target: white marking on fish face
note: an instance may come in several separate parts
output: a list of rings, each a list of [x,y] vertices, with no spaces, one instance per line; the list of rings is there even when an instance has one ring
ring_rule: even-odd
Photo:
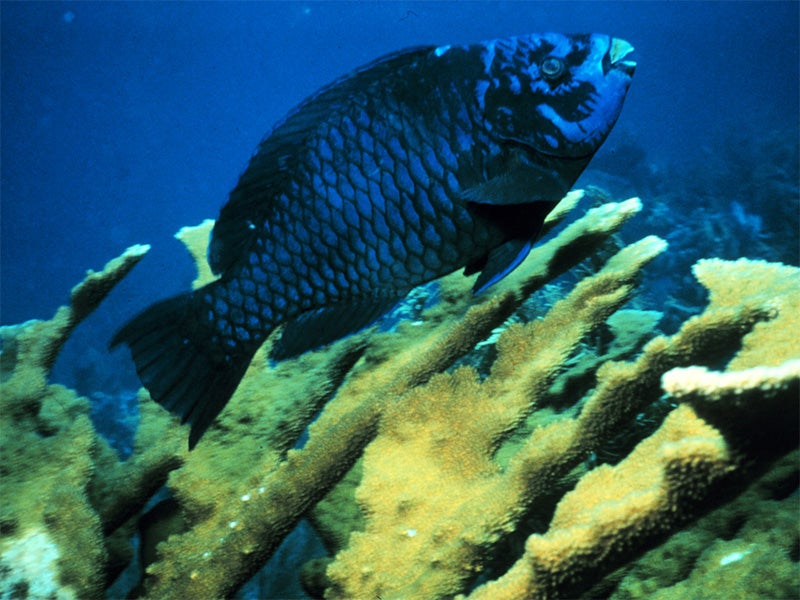
[[[451,47],[450,45],[447,45],[438,47],[434,50],[434,54],[436,57],[440,57],[450,49]]]
[[[550,106],[546,104],[542,104],[537,107],[537,112],[559,129],[562,136],[567,142],[574,143],[578,143],[584,141],[586,137],[585,131],[575,122],[571,122],[564,119]],[[558,148],[559,145],[556,141],[556,145],[550,144],[553,148]]]
[[[562,58],[566,58],[573,48],[573,42],[571,38],[563,34],[551,33],[546,33],[539,36],[538,37],[542,40],[547,42],[554,47],[550,54],[550,55]]]
[[[595,34],[591,36],[591,52],[584,61],[578,68],[578,78],[595,82],[594,81],[602,80],[604,76],[602,64],[604,57],[609,50],[611,43],[611,37],[604,35]]]

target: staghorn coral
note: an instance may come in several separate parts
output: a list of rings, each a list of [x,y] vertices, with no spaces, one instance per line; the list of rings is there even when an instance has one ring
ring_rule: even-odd
[[[650,238],[624,249],[598,274],[585,280],[540,321],[507,330],[498,341],[498,359],[485,383],[463,369],[434,380],[410,394],[365,454],[364,478],[356,496],[368,516],[365,532],[352,534],[350,545],[327,570],[333,582],[331,596],[445,597],[463,588],[504,534],[515,529],[521,513],[550,491],[551,487],[645,406],[661,396],[660,379],[667,370],[686,364],[714,364],[754,324],[776,308],[772,295],[786,286],[784,272],[774,287],[761,288],[760,295],[730,292],[730,287],[744,288],[759,273],[714,279],[727,287],[713,294],[711,305],[702,315],[688,321],[676,336],[652,340],[633,363],[607,362],[597,371],[597,384],[575,419],[563,418],[534,431],[502,471],[492,459],[499,439],[525,417],[569,352],[570,328],[582,328],[572,335],[572,345],[625,299],[624,289],[639,267],[662,248]],[[562,499],[547,535],[530,537],[525,555],[500,581],[476,590],[476,597],[545,597],[572,592],[575,582],[599,571],[638,545],[682,523],[691,511],[687,500],[694,500],[737,466],[722,436],[686,407],[667,418],[663,427],[616,467],[600,467],[582,478],[576,490]],[[797,370],[792,368],[779,385],[766,376],[748,378],[752,396],[775,395],[785,415],[796,392]],[[763,327],[784,329],[796,314],[786,299],[778,318]],[[624,266],[632,271],[612,284],[603,276]],[[752,335],[758,339],[773,339],[757,328]],[[746,411],[738,411],[734,420],[748,422]],[[600,311],[594,316],[582,316],[587,308]],[[725,298],[738,297],[740,304],[724,303]],[[594,509],[611,505],[608,515]],[[572,526],[564,514],[580,520]],[[626,489],[633,502],[625,506]],[[603,302],[612,302],[604,313]],[[657,493],[646,491],[655,484]]]
[[[655,536],[672,527],[676,521],[682,519],[688,500],[705,493],[709,485],[727,474],[732,468],[724,441],[714,429],[697,417],[689,407],[681,406],[670,414],[657,432],[638,446],[631,454],[615,467],[601,466],[583,476],[574,490],[565,495],[557,507],[548,532],[527,538],[524,554],[502,578],[479,587],[469,597],[474,599],[533,598],[573,594],[572,586],[588,573],[594,574],[613,560],[628,553],[644,536]]]
[[[147,246],[134,246],[97,273],[89,271],[85,280],[72,290],[70,305],[59,309],[51,321],[30,321],[20,325],[0,328],[2,340],[0,395],[0,411],[3,415],[0,438],[2,502],[0,524],[4,538],[0,545],[0,566],[14,590],[34,593],[47,581],[46,589],[60,597],[98,597],[113,570],[110,563],[115,563],[104,536],[112,534],[130,514],[134,514],[178,463],[174,436],[171,450],[162,415],[150,419],[147,407],[142,417],[143,427],[137,441],[138,451],[128,462],[120,463],[107,443],[95,433],[90,421],[88,401],[62,386],[47,384],[50,370],[62,346],[72,331],[148,251]],[[146,436],[153,427],[163,429],[158,445]],[[41,555],[40,569],[34,571],[25,556]]]
[[[148,498],[166,479],[180,530],[161,542],[137,593],[160,598],[229,597],[260,568],[301,518],[312,513],[332,556],[310,565],[303,576],[314,593],[335,597],[449,597],[466,592],[482,577],[472,595],[553,596],[578,593],[639,552],[655,545],[715,499],[714,492],[762,460],[763,444],[745,435],[747,422],[756,422],[790,442],[770,448],[769,457],[788,451],[797,438],[774,423],[776,411],[792,412],[785,399],[797,390],[796,350],[785,332],[795,325],[798,273],[779,265],[714,261],[697,265],[695,273],[712,292],[709,307],[672,337],[656,337],[633,359],[656,316],[619,310],[634,294],[641,270],[667,247],[659,238],[647,237],[610,255],[608,239],[641,208],[638,199],[598,206],[536,248],[522,266],[485,295],[471,296],[471,280],[457,273],[438,282],[439,302],[390,331],[370,330],[276,366],[267,365],[268,342],[256,356],[235,396],[193,452],[184,452],[185,430],[140,391],[141,422],[132,459],[120,463],[86,418],[87,403],[62,387],[46,385],[47,370],[39,370],[37,387],[9,385],[24,369],[20,356],[33,355],[16,334],[6,333],[1,361],[4,388],[19,390],[30,406],[15,417],[20,430],[35,432],[18,447],[3,430],[3,454],[15,468],[2,476],[25,500],[4,512],[0,525],[11,541],[34,540],[49,558],[56,551],[59,592],[95,597],[129,558],[116,549]],[[656,432],[615,465],[592,467],[592,459],[666,390],[678,404]],[[568,295],[528,323],[508,323],[530,295],[590,256],[593,268]],[[67,486],[49,493],[47,507],[24,512],[34,488],[75,471]],[[478,344],[496,344],[497,358],[485,378],[469,365]],[[178,234],[202,267],[208,224]],[[555,228],[582,196],[574,192],[550,215],[545,229]],[[566,398],[554,398],[553,381],[582,380]],[[86,524],[71,543],[52,523]],[[620,344],[608,347],[595,343],[604,329],[613,329]],[[21,552],[3,541],[4,566]],[[36,354],[40,365],[52,364],[53,349]],[[65,393],[57,402],[44,402],[34,394]],[[76,564],[93,565],[90,573],[74,575]],[[24,468],[42,463],[59,475]],[[46,445],[58,435],[60,456]],[[509,552],[521,538],[529,537],[525,548]],[[198,286],[212,275],[198,269]],[[51,339],[35,328],[32,340]],[[495,561],[506,554],[515,565]],[[548,506],[561,499],[553,517]],[[769,376],[758,368],[770,364]]]
[[[598,335],[588,339],[570,360],[564,365],[565,369],[556,379],[548,392],[548,401],[559,404],[571,404],[579,398],[592,386],[596,371],[603,362],[628,358],[640,351],[645,341],[655,335],[657,323],[663,315],[659,312],[627,309],[621,309],[610,316],[605,323],[607,331],[600,331]],[[605,341],[607,336],[611,338],[610,342]]]
[[[288,393],[285,373],[301,370],[310,374],[322,364],[351,364],[352,346],[359,347],[358,337],[333,344],[331,348],[284,362],[275,369],[264,369],[262,357],[257,357],[223,417],[198,446],[184,468],[172,474],[169,484],[189,515],[190,530],[165,542],[161,548],[163,560],[149,568],[148,591],[157,597],[217,596],[229,594],[258,569],[300,518],[338,482],[359,457],[365,445],[374,437],[382,409],[408,390],[424,382],[472,348],[513,312],[530,292],[587,256],[641,207],[638,199],[597,208],[542,247],[494,295],[473,300],[470,290],[471,282],[457,274],[442,281],[441,302],[424,313],[421,325],[404,324],[393,334],[371,334],[369,348],[337,393],[309,429],[309,440],[301,450],[288,450],[315,412],[301,407],[318,404],[309,390],[320,386],[299,380],[294,385],[309,387],[301,393]],[[263,436],[252,416],[243,419],[244,425],[233,431],[242,411],[263,411],[265,399],[292,420],[296,410],[305,413],[294,428],[270,419],[269,425],[289,434],[277,453],[264,452]],[[225,481],[233,463],[241,468],[236,490],[216,496],[221,486],[208,490],[209,477]],[[567,214],[564,208],[550,218],[550,227]],[[235,443],[241,452],[222,452],[219,447]],[[334,368],[327,380],[341,378],[343,370]],[[581,194],[572,194],[566,205],[577,203]],[[263,377],[257,386],[247,382],[253,377]],[[208,473],[196,479],[196,471]]]
[[[706,599],[789,598],[796,597],[800,578],[798,558],[800,543],[797,524],[798,502],[796,491],[799,483],[798,462],[800,458],[796,450],[779,459],[738,497],[698,520],[695,524],[673,535],[663,544],[609,577],[604,590],[594,589],[586,597],[610,596],[619,600],[632,600],[638,598],[701,598]]]
[[[742,325],[749,322],[755,325],[723,373],[714,373],[703,367],[673,368],[663,374],[662,387],[673,399],[684,402],[669,415],[660,429],[616,467],[601,466],[584,476],[574,490],[561,499],[547,533],[529,537],[524,556],[501,578],[478,588],[470,598],[543,597],[575,593],[582,579],[600,573],[629,556],[638,547],[651,543],[695,514],[697,503],[709,495],[715,482],[729,477],[760,453],[766,457],[795,449],[798,438],[798,383],[800,379],[800,350],[789,332],[795,331],[800,292],[800,269],[744,259],[734,262],[701,260],[693,271],[710,292],[710,305],[702,314],[689,320],[675,337],[656,339],[649,344],[635,364],[652,363],[660,370],[676,366],[667,364],[674,355],[715,358],[713,344],[704,348],[712,331],[725,336],[740,334]],[[612,380],[615,369],[628,370],[627,383],[619,377],[608,400],[625,403],[640,401],[650,384],[643,388],[640,369],[608,363],[598,374],[598,379]],[[782,365],[734,370],[761,360]],[[584,419],[602,388],[602,383],[580,415]],[[603,412],[618,412],[607,401]],[[759,313],[773,319],[755,323]]]
[[[333,596],[349,597],[366,595],[422,597],[437,597],[454,593],[479,569],[487,548],[505,533],[513,530],[522,509],[561,467],[555,462],[570,465],[578,454],[561,424],[556,425],[557,435],[547,435],[522,450],[503,473],[491,458],[505,437],[535,408],[537,397],[545,392],[558,368],[587,333],[628,299],[636,273],[666,247],[658,238],[648,238],[617,253],[600,273],[581,282],[569,296],[556,304],[542,320],[509,328],[498,339],[498,358],[489,377],[482,384],[473,370],[467,367],[435,377],[394,404],[383,417],[379,435],[364,453],[364,477],[356,496],[368,515],[366,532],[352,535],[348,549],[339,555],[328,571],[333,583]]]

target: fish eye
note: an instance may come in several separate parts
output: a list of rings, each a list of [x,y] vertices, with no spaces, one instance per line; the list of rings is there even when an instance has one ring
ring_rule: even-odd
[[[544,78],[550,81],[554,81],[560,78],[565,73],[566,69],[565,63],[562,59],[555,57],[549,57],[544,59],[540,65],[540,72]]]

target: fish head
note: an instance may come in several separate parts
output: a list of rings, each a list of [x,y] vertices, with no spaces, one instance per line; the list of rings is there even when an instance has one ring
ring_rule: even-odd
[[[488,79],[478,91],[488,124],[499,138],[518,142],[538,153],[553,157],[576,158],[590,158],[609,134],[619,115],[635,69],[636,63],[624,58],[634,49],[627,41],[600,34],[573,35],[553,34],[534,34],[484,43],[482,54]]]

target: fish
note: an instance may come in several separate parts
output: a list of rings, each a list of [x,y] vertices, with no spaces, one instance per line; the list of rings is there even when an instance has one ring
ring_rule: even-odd
[[[520,265],[536,240],[546,215],[572,186],[617,122],[637,64],[625,58],[634,48],[626,41],[606,35],[545,33],[496,39],[475,44],[414,47],[384,56],[328,84],[295,107],[263,138],[215,221],[208,249],[208,263],[218,279],[202,287],[153,304],[118,330],[109,346],[128,345],[140,380],[155,401],[190,424],[189,447],[193,448],[230,399],[259,347],[276,328],[283,327],[269,357],[277,362],[330,343],[371,325],[415,287],[463,268],[465,275],[478,274],[472,291],[481,293]]]

